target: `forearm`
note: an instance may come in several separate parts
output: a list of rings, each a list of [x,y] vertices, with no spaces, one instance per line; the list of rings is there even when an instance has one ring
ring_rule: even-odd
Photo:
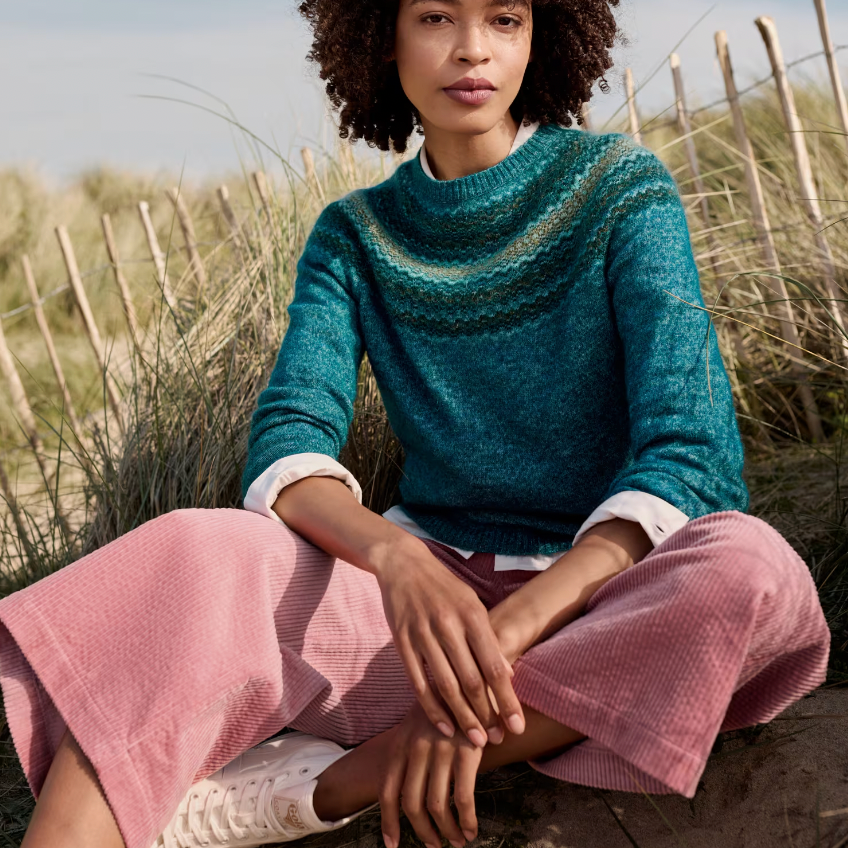
[[[291,529],[325,551],[370,573],[377,575],[388,554],[408,546],[411,551],[424,546],[421,540],[359,503],[350,490],[341,480],[329,477],[309,476],[283,487],[272,509]]]
[[[517,590],[490,611],[490,620],[506,657],[511,663],[534,645],[581,615],[590,597],[609,580],[642,559],[654,547],[639,523],[617,518],[594,525],[579,542],[545,571]]]

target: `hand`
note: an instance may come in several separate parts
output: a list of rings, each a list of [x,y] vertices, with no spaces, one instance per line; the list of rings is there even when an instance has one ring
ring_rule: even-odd
[[[512,669],[502,652],[485,607],[472,589],[448,570],[418,538],[412,537],[407,547],[396,546],[389,550],[375,572],[381,589],[384,609],[396,646],[423,710],[433,724],[449,739],[455,731],[454,719],[470,741],[481,748],[489,741],[497,745],[503,740],[505,727],[517,735],[524,731],[523,711],[511,683]],[[432,673],[436,692],[431,685],[425,672],[425,663]]]
[[[433,825],[434,820],[440,832],[456,848],[477,837],[477,823],[474,798],[476,778],[483,751],[460,735],[447,739],[435,729],[420,705],[415,703],[403,721],[393,730],[388,764],[380,790],[380,803],[383,835],[386,848],[398,848],[400,840],[399,802],[418,836],[430,848],[440,848],[441,839]],[[451,779],[454,784],[453,795],[459,818],[457,822],[450,808],[450,793]]]

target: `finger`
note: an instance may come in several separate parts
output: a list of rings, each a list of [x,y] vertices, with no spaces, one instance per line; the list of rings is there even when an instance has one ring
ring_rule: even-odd
[[[400,638],[398,642],[398,651],[419,702],[430,720],[445,737],[452,738],[455,732],[454,723],[451,716],[444,708],[429,683],[422,660],[408,640]]]
[[[496,636],[487,619],[485,622],[479,621],[477,625],[469,630],[468,639],[486,682],[493,692],[502,722],[512,732],[516,734],[523,733],[525,726],[523,710],[511,682],[511,669],[500,650]]]
[[[456,806],[459,820],[459,825],[465,838],[471,841],[476,839],[478,831],[474,793],[476,786],[476,779],[481,757],[480,753],[471,749],[460,748],[454,760],[454,802]]]
[[[450,807],[450,788],[453,764],[456,750],[451,743],[445,743],[436,747],[432,756],[427,793],[427,808],[443,837],[447,838],[455,848],[462,848],[465,843],[465,839],[454,817]]]
[[[489,687],[471,650],[464,632],[459,639],[445,637],[444,647],[464,694],[476,716],[487,734],[489,743],[499,744],[504,739],[504,733],[498,714],[489,698]]]
[[[483,727],[466,698],[452,666],[438,641],[432,636],[423,640],[422,651],[432,674],[437,691],[452,712],[454,719],[470,741],[475,745],[482,748],[486,745],[487,737]]]
[[[386,848],[398,848],[400,841],[400,795],[406,769],[406,757],[399,751],[397,756],[393,756],[388,765],[379,791],[379,798],[381,814],[381,827],[384,841]]]
[[[428,848],[440,848],[441,842],[427,811],[425,795],[430,764],[430,743],[418,743],[417,741],[412,743],[408,760],[405,778],[401,792],[401,801],[402,807],[415,832]]]

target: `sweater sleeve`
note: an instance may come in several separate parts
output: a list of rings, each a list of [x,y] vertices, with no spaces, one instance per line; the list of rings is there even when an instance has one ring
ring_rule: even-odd
[[[603,499],[628,490],[646,492],[666,501],[691,519],[714,512],[729,510],[747,511],[750,496],[742,476],[744,457],[728,376],[718,346],[717,334],[706,311],[691,245],[685,210],[673,175],[652,151],[635,145],[622,190],[611,212],[611,230],[607,259],[607,281],[622,350],[631,442],[631,461],[616,475]]]
[[[295,454],[312,453],[324,454],[336,460],[346,441],[353,414],[358,372],[364,350],[354,283],[357,265],[355,254],[336,201],[325,207],[312,229],[296,267],[294,296],[288,308],[289,321],[268,386],[260,393],[251,421],[246,460],[241,486],[244,499],[252,482],[279,459]]]

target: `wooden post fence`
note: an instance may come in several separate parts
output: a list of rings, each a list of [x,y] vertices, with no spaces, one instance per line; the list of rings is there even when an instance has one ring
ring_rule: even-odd
[[[29,537],[29,533],[23,522],[19,506],[15,496],[11,489],[11,485],[1,460],[0,461],[0,491],[10,510],[20,540],[28,559],[33,566],[37,565],[38,561],[37,553]]]
[[[47,466],[43,444],[38,434],[33,413],[12,356],[7,344],[1,321],[0,323],[0,368],[8,384],[14,408],[27,438],[48,490],[52,476]],[[54,505],[57,518],[63,533],[70,544],[72,538],[72,534],[66,517],[59,504],[58,490]]]
[[[28,255],[23,255],[22,262],[24,276],[33,306],[36,321],[45,344],[48,354],[64,404],[64,410],[77,442],[83,450],[81,460],[85,466],[90,467],[90,462],[81,442],[82,427],[75,410],[47,320],[42,307],[38,290]]]
[[[753,149],[746,128],[732,69],[726,31],[717,31],[715,37],[718,57],[723,75],[739,150],[743,158],[751,203],[753,220],[766,266],[780,275],[781,270],[771,230]],[[782,338],[792,346],[789,352],[793,372],[798,380],[807,423],[813,438],[824,442],[824,434],[817,404],[808,381],[808,372],[795,321],[795,313],[783,280],[777,277],[776,283],[783,301],[783,316],[780,320]]]
[[[278,244],[278,235],[276,231],[277,223],[273,210],[265,173],[261,171],[256,171],[251,174],[265,214],[268,234],[268,238],[262,237],[263,248],[267,251],[266,262],[271,263],[270,255],[274,245]],[[266,275],[266,290],[268,302],[269,313],[272,323],[276,326],[277,324],[273,293],[272,281],[270,275]],[[260,225],[259,230],[261,235],[262,229]]]
[[[221,185],[217,190],[217,194],[223,215],[228,225],[236,249],[243,253],[246,247],[246,241],[230,201],[229,191],[226,185]]]
[[[253,180],[263,208],[265,212],[266,217],[269,227],[275,226],[267,180],[265,173],[262,171],[255,171],[252,175]]]
[[[126,280],[121,269],[119,256],[109,214],[104,214],[100,219],[108,254],[113,271],[121,296],[124,313],[130,333],[131,340],[136,351],[140,350],[140,341],[138,329],[138,320]]]
[[[196,299],[200,300],[207,287],[207,278],[204,266],[198,250],[197,240],[193,223],[188,209],[183,199],[179,188],[171,188],[165,192],[168,198],[174,206],[183,235],[187,253],[189,257],[189,264],[197,286]]]
[[[794,96],[788,78],[776,26],[772,18],[760,15],[755,21],[766,46],[775,79],[783,113],[789,134],[801,194],[800,198],[813,229],[813,239],[820,252],[821,265],[831,312],[840,332],[841,354],[848,360],[848,336],[841,301],[844,297],[836,282],[836,269],[828,238],[823,231],[825,223],[818,200],[816,187],[803,128],[795,106]]]
[[[105,382],[106,391],[109,403],[115,415],[121,434],[125,435],[125,427],[116,389],[107,368],[104,346],[90,307],[83,285],[72,244],[65,226],[60,224],[55,230],[68,273],[70,282],[77,305],[80,312],[89,341],[99,365]]]
[[[326,204],[326,200],[323,189],[317,176],[312,153],[309,148],[301,148],[301,155],[304,167],[307,184],[311,191],[315,192],[322,205]]]
[[[701,173],[696,150],[692,134],[692,127],[686,107],[685,93],[679,55],[673,52],[670,57],[670,66],[672,71],[676,100],[676,108],[678,128],[683,139],[684,147],[695,190],[700,196],[699,202],[701,217],[705,226],[708,230],[711,226],[709,203]],[[713,234],[709,231],[706,236],[714,276],[717,280],[720,275],[716,262],[717,243]]]
[[[822,38],[829,74],[834,92],[834,97],[838,115],[844,135],[843,140],[848,148],[848,106],[841,79],[838,66],[835,59],[834,46],[831,38],[825,0],[814,0],[820,31]]]
[[[162,251],[150,216],[149,205],[146,201],[141,201],[138,206],[140,216],[147,240],[150,253],[154,263],[157,275],[157,280],[165,300],[172,311],[176,312],[177,306],[171,287],[168,275],[165,257]]]
[[[631,68],[627,67],[625,71],[625,80],[628,110],[631,131],[631,135],[638,144],[643,144],[643,140],[638,115],[635,98],[634,82]]]
[[[593,122],[591,116],[591,107],[588,101],[585,103],[581,104],[581,111],[583,122],[582,128],[586,131],[593,131]]]

